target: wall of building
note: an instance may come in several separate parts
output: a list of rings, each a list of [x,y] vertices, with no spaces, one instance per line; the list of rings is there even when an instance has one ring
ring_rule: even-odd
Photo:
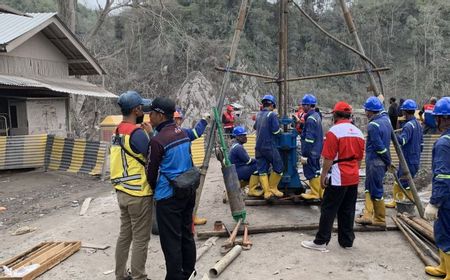
[[[16,48],[8,53],[2,53],[0,56],[0,73],[12,75],[24,75],[45,76],[57,78],[66,77],[68,76],[68,63],[66,58],[53,43],[49,40],[42,33],[38,33]]]
[[[67,116],[66,103],[65,99],[61,98],[52,99],[48,98],[44,99],[27,99],[27,106],[29,134],[53,134],[59,136],[66,136],[68,128],[67,123]]]

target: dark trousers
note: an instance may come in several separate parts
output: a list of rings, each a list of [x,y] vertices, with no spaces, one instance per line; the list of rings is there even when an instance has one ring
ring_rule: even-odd
[[[319,245],[328,244],[331,238],[332,231],[334,220],[337,214],[338,222],[338,242],[343,247],[352,247],[355,236],[353,231],[355,211],[355,207],[357,196],[357,185],[349,186],[344,187],[338,186],[328,186],[325,190],[321,208],[321,214],[318,233],[317,233],[314,242]]]
[[[391,123],[391,124],[393,128],[393,129],[397,129],[397,123],[398,117],[396,116],[389,116]]]
[[[160,238],[161,247],[165,257],[166,269],[166,280],[187,280],[195,269],[196,255],[196,248],[192,230],[193,216],[193,210],[195,203],[195,193],[186,198],[182,199],[178,199],[174,197],[157,201],[156,206],[156,212]]]

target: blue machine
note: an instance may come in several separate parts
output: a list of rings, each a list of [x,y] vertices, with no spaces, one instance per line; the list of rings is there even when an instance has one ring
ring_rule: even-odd
[[[302,193],[305,191],[305,187],[301,183],[297,168],[297,138],[298,134],[296,130],[294,129],[287,132],[282,132],[277,138],[277,147],[279,151],[283,161],[284,166],[284,170],[282,178],[279,184],[279,189],[282,191],[289,190],[296,193]],[[289,126],[293,123],[292,119],[285,116],[279,122],[284,126]]]

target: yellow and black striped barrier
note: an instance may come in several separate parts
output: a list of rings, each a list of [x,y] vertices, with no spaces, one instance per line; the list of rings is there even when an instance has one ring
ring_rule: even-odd
[[[0,170],[5,170],[29,168],[36,168],[44,166],[45,152],[47,135],[35,135],[13,136],[4,136],[0,137]]]
[[[77,139],[65,138],[52,135],[48,135],[47,141],[45,165],[46,170],[54,170],[65,171],[75,173],[86,173],[92,175],[98,175],[102,174],[103,166],[105,161],[105,157],[107,149],[107,143],[96,141],[87,141],[83,139]]]

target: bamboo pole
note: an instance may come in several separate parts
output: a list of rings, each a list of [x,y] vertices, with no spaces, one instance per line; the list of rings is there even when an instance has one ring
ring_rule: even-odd
[[[363,74],[368,72],[365,70],[354,70],[352,71],[348,71],[332,73],[314,75],[310,76],[307,76],[292,78],[287,79],[287,82],[299,81],[304,80],[317,79],[333,77],[345,76],[359,74]],[[369,72],[379,72],[391,70],[390,69],[389,67],[380,67],[382,68],[378,68],[370,69]],[[279,82],[277,81],[266,81],[263,83],[269,84]]]
[[[197,215],[198,207],[199,205],[208,168],[209,168],[209,163],[215,142],[215,132],[217,127],[216,122],[212,122],[209,131],[207,139],[207,144],[204,157],[202,166],[200,170],[200,174],[201,174],[199,187],[196,192],[196,199],[193,214],[195,216]],[[242,31],[244,27],[246,17],[250,3],[250,0],[242,0],[234,34],[230,50],[229,57],[226,67],[228,69],[234,65],[236,56],[237,49]],[[230,77],[230,72],[225,72],[216,106],[216,107],[220,116],[222,113],[222,109],[224,104],[225,94],[228,89],[229,85]]]
[[[267,76],[269,75],[264,75],[256,73],[248,72],[240,70],[233,69],[221,67],[216,66],[215,69],[215,70],[223,72],[229,72],[234,74],[238,74],[240,75],[253,77],[265,79],[270,80],[274,80],[275,82],[276,78],[275,77]]]

